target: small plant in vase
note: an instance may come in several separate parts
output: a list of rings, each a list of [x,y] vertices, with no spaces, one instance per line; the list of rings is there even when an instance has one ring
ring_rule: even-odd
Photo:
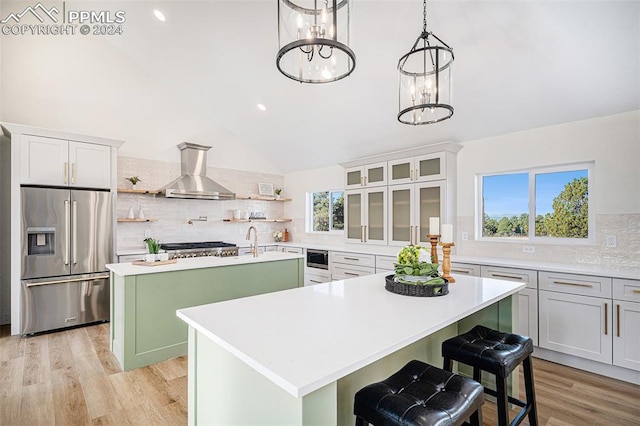
[[[282,191],[282,189],[280,188],[276,188],[274,191],[276,198],[276,199],[280,199]]]
[[[147,238],[143,240],[146,243],[149,254],[145,256],[145,261],[149,262],[153,262],[158,260],[158,256],[160,248],[160,241],[152,238]]]
[[[448,282],[440,274],[438,270],[439,264],[431,262],[430,252],[424,247],[417,245],[410,245],[402,248],[398,254],[397,262],[395,265],[395,275],[387,277],[386,284],[387,290],[400,294],[416,296],[438,296],[448,294]]]
[[[132,187],[132,189],[136,189],[137,187],[137,183],[141,181],[141,179],[137,176],[134,176],[125,178],[127,180],[131,183]]]

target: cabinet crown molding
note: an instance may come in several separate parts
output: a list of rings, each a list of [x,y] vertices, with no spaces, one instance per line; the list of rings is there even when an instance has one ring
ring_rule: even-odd
[[[19,124],[2,122],[0,125],[0,129],[3,135],[10,138],[12,134],[19,134],[46,137],[65,140],[76,141],[108,146],[118,148],[124,144],[124,141],[94,136],[73,133],[62,131]]]
[[[344,168],[361,166],[374,163],[387,161],[428,154],[444,152],[448,152],[456,154],[464,147],[456,142],[447,141],[418,147],[401,150],[360,158],[346,162],[340,163],[338,164]]]

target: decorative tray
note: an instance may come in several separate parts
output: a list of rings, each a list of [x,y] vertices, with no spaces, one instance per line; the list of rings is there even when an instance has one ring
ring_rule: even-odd
[[[445,283],[441,284],[425,285],[406,284],[404,283],[394,281],[395,275],[389,275],[385,277],[385,289],[390,292],[402,295],[422,297],[436,297],[445,295],[449,293],[448,286],[449,283],[447,279],[444,279]]]

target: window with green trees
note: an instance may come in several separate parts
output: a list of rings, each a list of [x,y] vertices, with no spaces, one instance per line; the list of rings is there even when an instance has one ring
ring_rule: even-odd
[[[323,191],[309,194],[309,227],[311,231],[319,232],[344,231],[344,191]]]
[[[515,173],[489,174],[479,176],[479,210],[481,214],[479,226],[482,238],[497,238],[539,240],[555,240],[572,241],[589,239],[592,235],[593,213],[589,211],[589,196],[590,192],[589,178],[592,172],[593,163],[581,163],[583,164],[534,169]]]

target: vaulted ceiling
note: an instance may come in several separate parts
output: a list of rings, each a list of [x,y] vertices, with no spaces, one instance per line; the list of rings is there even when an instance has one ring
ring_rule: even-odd
[[[454,48],[454,115],[449,121],[425,126],[407,126],[397,122],[397,62],[419,35],[422,27],[422,1],[355,0],[352,13],[352,46],[358,62],[352,75],[334,83],[314,85],[296,83],[280,74],[274,65],[278,47],[276,0],[265,1],[67,2],[68,7],[127,11],[122,36],[2,36],[0,47],[2,55],[2,106],[0,119],[124,139],[121,155],[178,161],[176,145],[185,140],[214,146],[222,154],[264,159],[265,171],[287,172],[324,166],[364,156],[447,140],[463,142],[539,127],[640,109],[640,1],[428,1],[428,27]],[[161,23],[151,14],[154,7],[162,10],[168,19]],[[256,108],[258,101],[268,107],[264,113]],[[6,2],[0,10],[3,17],[10,6]]]

